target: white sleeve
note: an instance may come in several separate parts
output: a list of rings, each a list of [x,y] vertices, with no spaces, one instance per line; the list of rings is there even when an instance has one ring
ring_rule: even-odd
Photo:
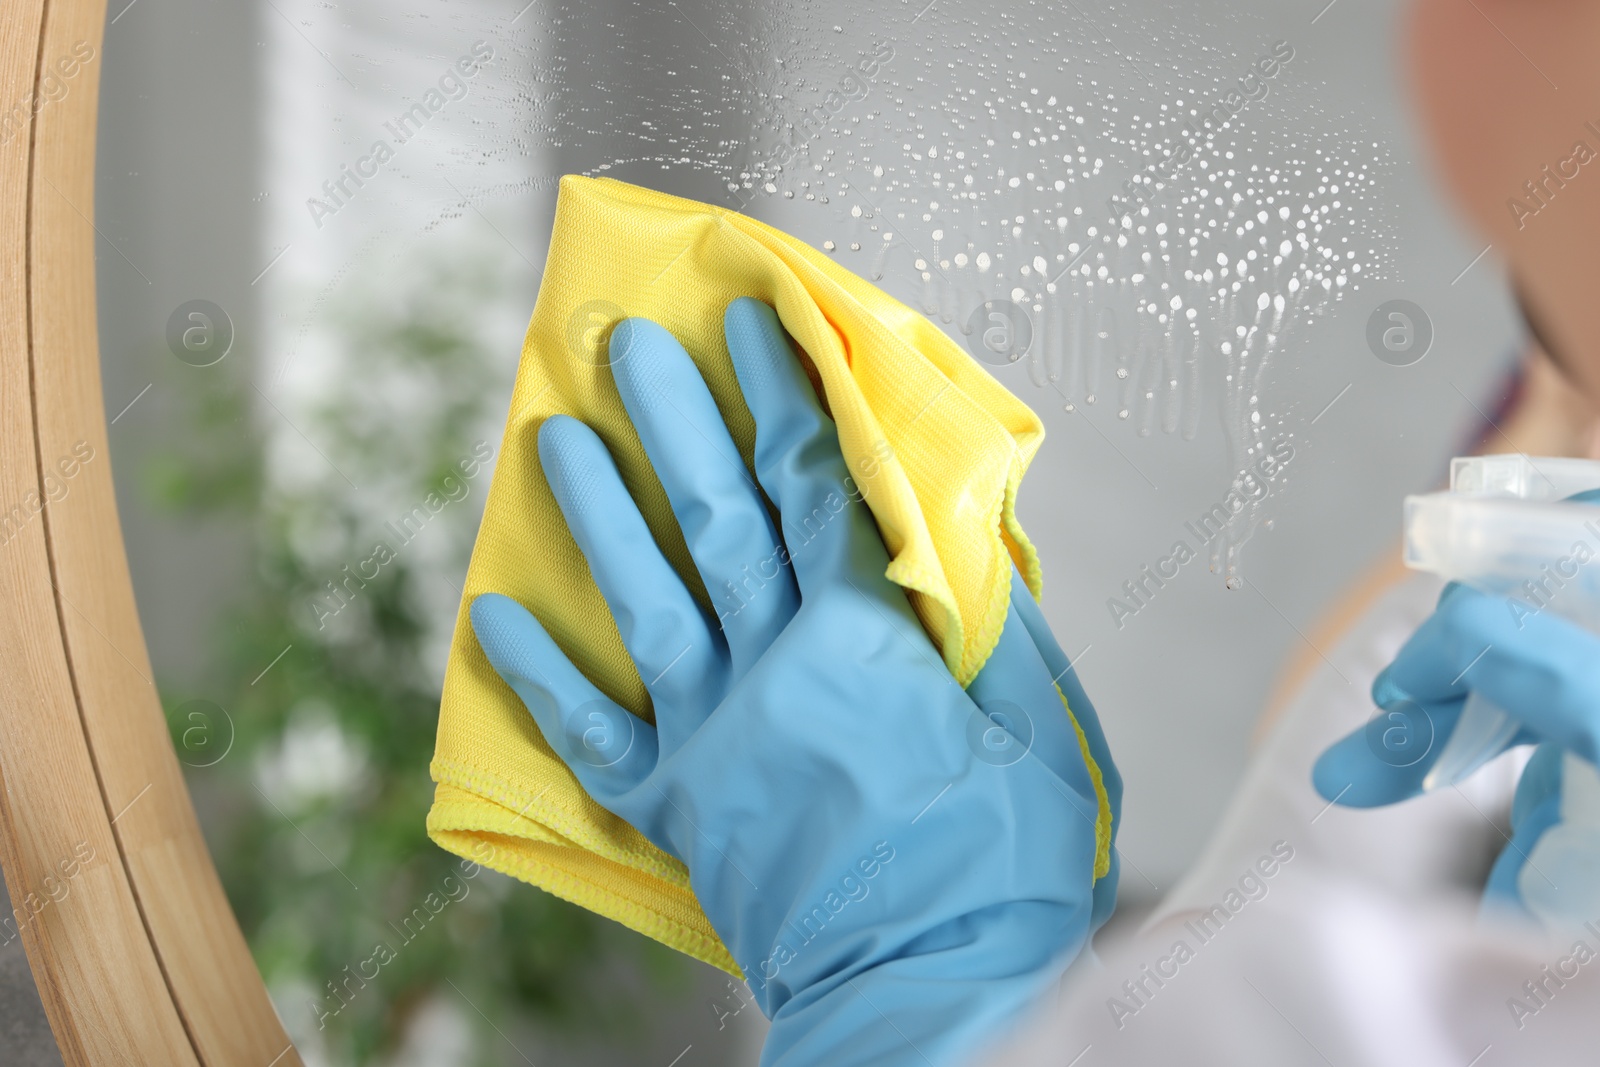
[[[1500,1067],[1506,1065],[1594,1064],[1600,1005],[1600,923],[1561,944],[1547,944],[1477,925],[1471,901],[1448,897],[1427,906],[1386,896],[1359,882],[1314,879],[1295,859],[1283,868],[1272,891],[1221,922],[1170,921],[1144,930],[1098,959],[1076,965],[1052,996],[983,1062],[987,1067],[1140,1067],[1159,1064],[1277,1067],[1299,1064],[1374,1067]]]

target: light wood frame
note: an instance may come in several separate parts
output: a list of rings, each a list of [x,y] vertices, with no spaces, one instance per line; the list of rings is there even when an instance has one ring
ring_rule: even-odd
[[[287,1067],[301,1063],[266,993],[208,853],[165,722],[139,622],[115,502],[100,377],[95,291],[94,164],[100,63],[82,64],[65,95],[49,100],[38,92],[43,74],[83,40],[100,53],[106,0],[5,0],[0,30],[0,107],[25,111],[0,145],[0,208],[5,241],[0,279],[0,524],[0,662],[0,857],[14,910],[4,935],[19,929],[56,1040],[67,1065],[223,1065]],[[72,470],[65,494],[48,502],[46,473],[64,463]]]

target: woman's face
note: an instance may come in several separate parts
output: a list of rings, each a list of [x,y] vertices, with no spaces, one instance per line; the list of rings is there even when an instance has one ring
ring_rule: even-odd
[[[1418,0],[1412,11],[1407,49],[1412,83],[1443,179],[1513,275],[1530,316],[1567,375],[1594,402],[1600,405],[1600,57],[1600,4],[1588,0]]]

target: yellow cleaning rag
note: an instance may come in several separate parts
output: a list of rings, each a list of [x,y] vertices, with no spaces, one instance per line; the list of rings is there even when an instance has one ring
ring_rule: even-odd
[[[437,789],[426,826],[437,844],[584,906],[738,976],[740,972],[692,895],[685,867],[589,798],[543,739],[531,716],[488,664],[472,632],[467,608],[481,592],[502,592],[528,607],[581,670],[610,698],[650,720],[649,697],[539,468],[535,436],[544,418],[560,413],[576,417],[601,435],[664,554],[705,605],[709,603],[666,499],[621,403],[605,360],[610,328],[627,316],[652,318],[676,336],[696,362],[748,464],[755,430],[734,376],[723,333],[724,308],[737,296],[751,296],[771,304],[810,363],[838,429],[842,449],[893,558],[887,576],[906,589],[919,617],[960,683],[970,683],[992,651],[1005,618],[1013,557],[1035,597],[1041,588],[1037,556],[1014,516],[1015,491],[1044,434],[1039,419],[930,322],[793,237],[740,214],[610,180],[567,176],[561,185],[546,269],[524,345],[502,447],[469,569],[445,679],[432,775]],[[1100,802],[1098,878],[1109,868],[1110,814],[1098,767],[1083,747]]]

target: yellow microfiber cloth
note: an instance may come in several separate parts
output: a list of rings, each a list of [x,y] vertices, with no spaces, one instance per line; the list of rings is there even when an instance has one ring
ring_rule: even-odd
[[[723,311],[738,296],[769,302],[807,359],[838,427],[841,448],[875,518],[892,560],[887,577],[903,587],[953,675],[965,686],[978,672],[997,642],[1006,614],[1012,559],[1036,597],[1041,586],[1037,557],[1013,511],[1018,486],[1044,435],[1041,422],[933,324],[798,240],[741,214],[610,180],[567,176],[561,183],[546,269],[524,345],[499,460],[469,568],[446,673],[432,774],[437,789],[426,827],[438,845],[575,902],[733,974],[741,973],[693,897],[685,867],[589,798],[549,746],[513,691],[495,674],[475,639],[467,610],[478,594],[498,591],[526,605],[580,670],[616,702],[649,720],[651,701],[539,468],[537,429],[551,414],[573,415],[600,434],[666,557],[705,605],[709,603],[666,498],[622,405],[605,360],[609,329],[626,316],[652,318],[676,336],[696,362],[748,465],[755,431],[735,378],[723,335]],[[1110,811],[1100,774],[1078,732],[1099,801],[1097,878],[1109,868]]]

